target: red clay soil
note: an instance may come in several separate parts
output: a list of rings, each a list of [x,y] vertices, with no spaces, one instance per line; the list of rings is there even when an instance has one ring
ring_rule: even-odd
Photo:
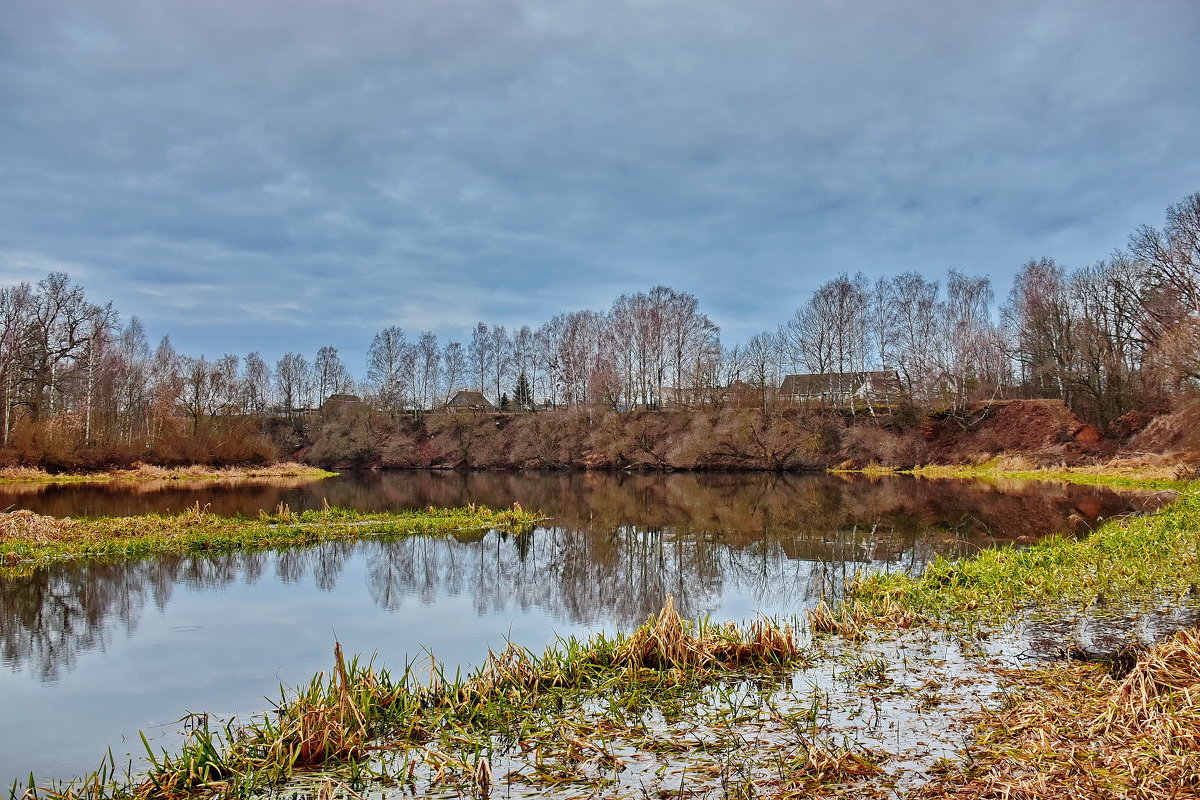
[[[1177,457],[1181,460],[1191,462],[1200,461],[1200,402],[1193,402],[1172,413],[1158,416],[1149,421],[1122,449],[1123,453],[1135,454],[1142,453],[1158,454]]]
[[[988,408],[980,407],[962,415],[928,420],[923,430],[928,446],[928,461],[932,463],[952,463],[976,460],[997,454],[1023,455],[1039,462],[1061,462],[1074,463],[1104,455],[1115,446],[1104,441],[1099,430],[1082,420],[1059,400],[1015,400],[993,404]]]

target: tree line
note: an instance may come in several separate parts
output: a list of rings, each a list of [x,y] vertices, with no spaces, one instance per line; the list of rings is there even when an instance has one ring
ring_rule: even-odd
[[[786,401],[777,391],[785,374],[895,372],[906,402],[919,407],[957,407],[997,397],[1059,397],[1092,421],[1107,425],[1131,409],[1158,406],[1200,383],[1200,192],[1168,208],[1164,227],[1141,226],[1109,259],[1070,271],[1050,258],[1031,260],[1019,270],[1006,297],[998,306],[990,279],[952,270],[940,281],[912,271],[868,281],[862,274],[840,274],[820,286],[781,325],[728,347],[694,295],[663,286],[618,297],[608,309],[562,312],[536,327],[477,323],[466,342],[440,342],[435,333],[388,326],[374,335],[358,378],[331,344],[310,356],[290,351],[271,364],[257,352],[213,358],[180,354],[166,337],[153,348],[136,316],[123,323],[111,303],[95,303],[66,273],[54,272],[37,282],[0,287],[0,444],[23,459],[55,444],[59,447],[115,447],[129,453],[153,451],[165,441],[194,440],[201,455],[215,443],[260,436],[264,425],[293,423],[334,395],[354,393],[372,409],[393,417],[437,409],[462,388],[478,391],[506,410],[584,406],[612,409],[715,406],[730,400],[729,387],[744,386],[765,411]]]

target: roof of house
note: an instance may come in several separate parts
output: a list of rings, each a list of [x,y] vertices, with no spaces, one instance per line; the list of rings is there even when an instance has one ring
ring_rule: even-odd
[[[447,404],[448,407],[490,410],[494,410],[494,406],[480,391],[459,390]]]
[[[841,395],[854,393],[869,382],[874,391],[898,391],[901,387],[898,375],[894,370],[882,370],[846,373],[793,374],[785,376],[779,390],[784,395],[806,396],[835,394]]]

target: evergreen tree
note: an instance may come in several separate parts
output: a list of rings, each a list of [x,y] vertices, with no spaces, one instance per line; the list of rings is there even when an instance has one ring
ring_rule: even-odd
[[[531,409],[533,405],[533,398],[531,389],[526,374],[522,371],[518,378],[514,392],[514,400],[519,409]]]

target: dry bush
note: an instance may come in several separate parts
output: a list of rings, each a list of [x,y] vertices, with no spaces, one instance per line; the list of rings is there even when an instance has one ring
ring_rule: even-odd
[[[860,423],[847,429],[842,439],[841,448],[837,455],[840,460],[848,460],[856,464],[865,465],[872,464],[890,467],[910,467],[922,461],[923,445],[920,434],[910,429],[898,433],[873,423]]]

